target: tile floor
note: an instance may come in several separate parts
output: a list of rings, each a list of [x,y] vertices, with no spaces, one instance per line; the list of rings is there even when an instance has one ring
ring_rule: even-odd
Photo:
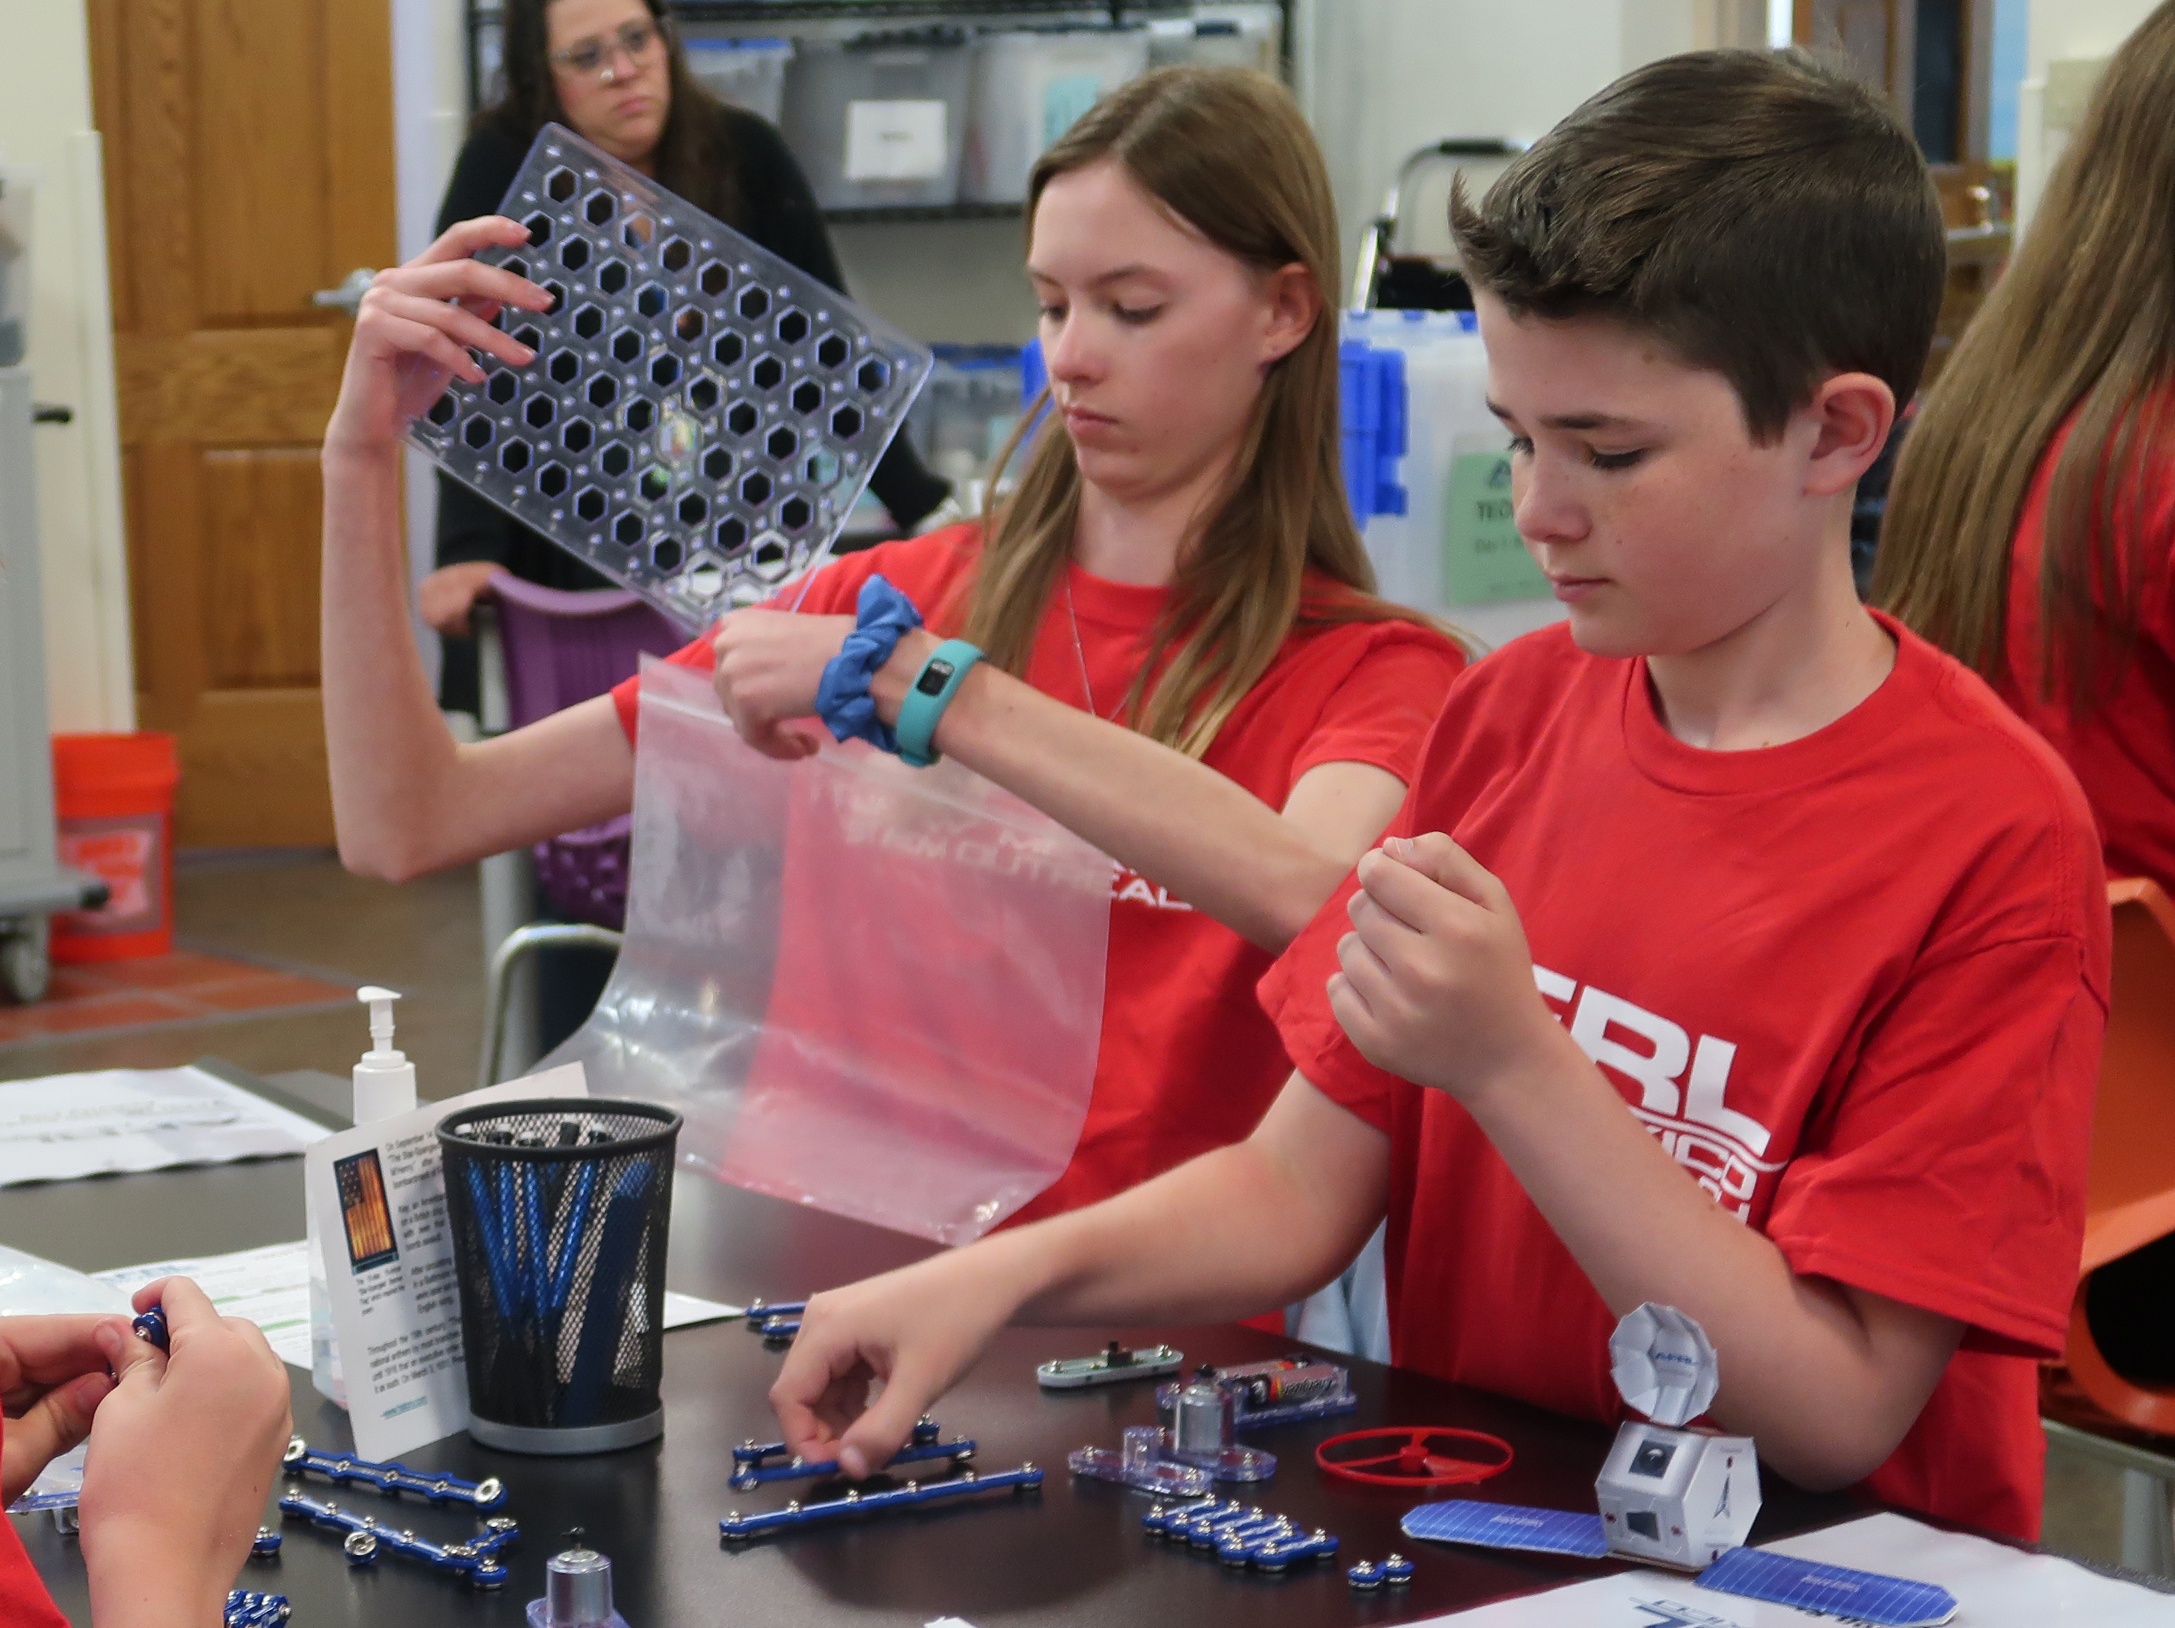
[[[240,956],[299,975],[384,984],[404,992],[398,1011],[399,1044],[415,1060],[425,1096],[452,1095],[473,1083],[483,1004],[481,936],[475,872],[464,869],[400,886],[355,879],[326,852],[278,852],[188,855],[177,867],[176,929],[183,948],[203,954]],[[261,1073],[314,1067],[344,1076],[369,1040],[361,1012],[345,1006],[209,1017],[189,1025],[0,1042],[0,1080],[91,1068],[172,1066],[209,1053]],[[2045,1542],[2060,1551],[2111,1563],[2120,1559],[2121,1497],[2117,1473],[2058,1451],[2050,1453]]]

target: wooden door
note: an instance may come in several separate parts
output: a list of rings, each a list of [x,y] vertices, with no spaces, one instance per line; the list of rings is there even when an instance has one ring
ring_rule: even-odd
[[[176,816],[179,845],[244,846],[330,843],[332,827],[318,686],[319,506],[318,444],[335,398],[350,325],[345,312],[312,304],[356,268],[391,264],[396,236],[389,15],[385,0],[90,0],[94,107],[104,146],[127,539],[141,727],[176,732],[184,765]]]

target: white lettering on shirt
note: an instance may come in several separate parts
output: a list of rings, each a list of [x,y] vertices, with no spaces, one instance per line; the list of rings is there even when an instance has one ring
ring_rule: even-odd
[[[1664,1147],[1731,1215],[1749,1220],[1762,1178],[1783,1167],[1763,1158],[1772,1140],[1772,1131],[1753,1117],[1724,1104],[1737,1044],[1711,1035],[1699,1036],[1696,1046],[1683,1026],[1624,999],[1536,964],[1533,969],[1536,985],[1546,999],[1572,1008],[1567,1027],[1589,1058],[1637,1085],[1641,1097],[1631,1108]]]
[[[1194,907],[1168,894],[1167,890],[1126,867],[1113,862],[1112,897],[1114,901],[1141,904],[1156,910],[1190,912]]]

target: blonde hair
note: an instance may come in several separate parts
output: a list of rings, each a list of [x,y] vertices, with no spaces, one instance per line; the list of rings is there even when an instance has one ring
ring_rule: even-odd
[[[1297,624],[1429,619],[1374,597],[1374,578],[1349,509],[1341,476],[1335,211],[1323,161],[1297,106],[1281,84],[1239,69],[1168,68],[1135,80],[1100,101],[1037,161],[1028,191],[1029,234],[1039,197],[1054,177],[1112,158],[1149,197],[1257,271],[1304,265],[1322,299],[1314,327],[1296,348],[1270,367],[1223,496],[1180,555],[1169,603],[1118,716],[1145,735],[1199,759]],[[963,635],[1009,672],[1024,674],[1038,626],[1070,559],[1082,482],[1074,450],[1044,393],[1003,452],[1000,473],[1041,413],[1016,491],[985,517],[985,543],[966,606]],[[1351,590],[1333,595],[1305,591],[1309,569]]]
[[[2039,586],[2042,650],[2038,673],[2014,677],[2086,709],[2135,647],[2141,584],[2159,564],[2144,557],[2141,526],[2144,475],[2156,441],[2175,425],[2166,394],[2175,377],[2175,152],[2168,126],[2175,103],[2175,0],[2150,15],[2110,61],[2081,128],[2055,166],[2028,236],[1931,389],[1907,435],[1891,489],[1876,566],[1873,597],[1922,634],[1989,676],[2003,677],[2013,544],[2020,514],[2047,449],[2073,413],[2076,424],[2053,470]]]

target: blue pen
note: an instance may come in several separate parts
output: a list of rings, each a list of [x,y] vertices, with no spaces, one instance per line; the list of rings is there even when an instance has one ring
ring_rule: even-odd
[[[603,1226],[573,1365],[559,1412],[560,1425],[580,1425],[593,1422],[601,1406],[618,1345],[625,1301],[633,1286],[632,1274],[643,1240],[649,1166],[636,1163],[623,1173],[606,1205]]]
[[[599,1167],[592,1162],[582,1165],[575,1179],[570,1210],[551,1284],[549,1312],[555,1317],[564,1313],[588,1225],[590,1208]]]
[[[469,1163],[466,1174],[477,1227],[481,1234],[493,1294],[501,1320],[510,1320],[513,1314],[511,1292],[506,1280],[502,1243],[493,1222],[493,1209],[487,1197],[483,1171],[477,1164]]]
[[[518,1178],[524,1208],[530,1260],[527,1265],[529,1280],[525,1286],[532,1318],[540,1322],[548,1313],[549,1280],[551,1276],[551,1263],[548,1245],[548,1234],[544,1227],[540,1197],[540,1173],[533,1164],[525,1163],[519,1167]]]

